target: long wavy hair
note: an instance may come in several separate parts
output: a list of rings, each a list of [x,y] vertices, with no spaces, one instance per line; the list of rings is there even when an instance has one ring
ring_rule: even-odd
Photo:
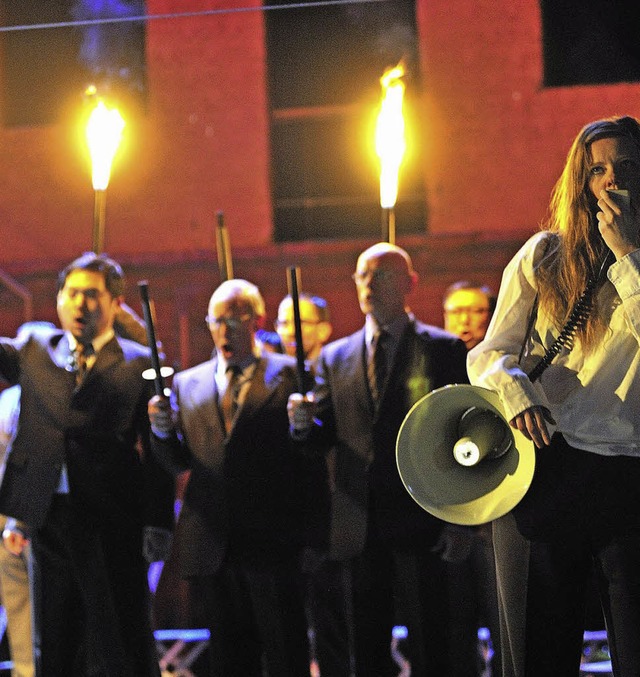
[[[630,137],[640,150],[640,122],[633,117],[625,116],[599,120],[585,125],[575,139],[569,151],[563,171],[553,190],[548,217],[541,227],[555,234],[537,270],[540,308],[550,316],[559,328],[564,325],[591,278],[597,276],[609,252],[599,232],[595,214],[598,210],[597,201],[589,189],[589,169],[592,161],[591,144],[599,139],[621,136]],[[603,338],[608,326],[608,318],[598,303],[598,291],[605,285],[611,287],[611,294],[616,293],[604,274],[598,282],[593,299],[593,308],[586,322],[578,329],[577,337],[586,353]]]

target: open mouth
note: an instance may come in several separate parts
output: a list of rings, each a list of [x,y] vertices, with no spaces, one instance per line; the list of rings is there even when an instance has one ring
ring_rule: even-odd
[[[84,330],[88,323],[88,319],[84,316],[80,316],[73,319],[73,326],[80,331]]]

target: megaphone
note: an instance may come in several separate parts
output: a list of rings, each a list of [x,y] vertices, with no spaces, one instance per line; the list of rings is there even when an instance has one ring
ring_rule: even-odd
[[[484,388],[461,384],[444,386],[431,392],[418,401],[408,412],[398,433],[396,448],[396,458],[399,474],[407,491],[424,510],[447,522],[463,525],[479,525],[493,520],[509,512],[522,498],[530,486],[535,467],[534,444],[519,431],[509,426],[497,394]]]

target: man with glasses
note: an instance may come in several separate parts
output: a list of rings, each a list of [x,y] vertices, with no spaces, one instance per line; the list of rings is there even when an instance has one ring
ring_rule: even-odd
[[[478,627],[489,629],[494,654],[485,658],[486,663],[490,662],[493,677],[500,677],[502,673],[500,630],[498,615],[496,576],[491,528],[490,523],[473,529],[473,536],[469,556],[463,561],[449,564],[449,574],[452,584],[451,610],[457,646],[475,646]],[[444,328],[462,339],[469,351],[483,340],[496,304],[496,298],[490,287],[471,281],[459,280],[446,289],[443,299]],[[479,665],[479,673],[484,669],[486,665]]]
[[[444,325],[446,330],[460,337],[465,343],[469,351],[484,339],[496,302],[496,297],[488,286],[466,281],[458,281],[447,288],[443,299]]]
[[[464,344],[455,336],[417,321],[406,306],[419,278],[406,251],[388,243],[379,243],[365,250],[358,259],[354,279],[360,307],[365,318],[364,327],[352,335],[324,346],[318,364],[317,384],[312,397],[293,396],[290,400],[290,420],[293,438],[336,447],[336,485],[347,497],[345,521],[352,527],[349,552],[352,575],[356,675],[364,677],[397,675],[398,667],[393,662],[390,650],[392,628],[399,621],[409,629],[403,653],[411,662],[412,674],[453,676],[448,655],[449,630],[446,570],[443,559],[456,559],[468,544],[468,529],[450,526],[423,511],[406,492],[397,470],[395,452],[398,431],[409,409],[425,394],[449,383],[467,383]],[[465,674],[475,674],[475,656],[470,656]]]
[[[255,335],[265,320],[265,302],[256,286],[242,279],[224,281],[211,296],[206,320],[216,349],[211,360],[175,375],[171,403],[157,396],[149,402],[154,451],[176,473],[191,469],[175,539],[182,576],[191,582],[191,599],[198,601],[204,621],[211,630],[209,675],[225,677],[263,677],[263,658],[269,677],[307,677],[309,673],[307,626],[304,612],[300,555],[308,539],[309,524],[319,508],[308,501],[307,490],[318,467],[317,458],[294,447],[288,435],[287,400],[296,387],[295,360],[288,356],[259,350]]]
[[[299,306],[304,356],[309,366],[313,366],[319,355],[322,347],[328,340],[332,331],[328,306],[326,300],[320,297],[307,294],[303,292],[299,294]],[[274,324],[284,350],[288,354],[295,357],[296,351],[293,304],[291,296],[285,296],[278,306],[278,316]]]
[[[114,334],[114,323],[124,294],[124,275],[119,264],[105,256],[88,253],[70,263],[58,276],[57,310],[62,330],[52,327],[32,327],[14,339],[0,338],[0,377],[21,386],[20,412],[0,491],[0,512],[22,522],[31,541],[37,567],[35,611],[41,632],[42,675],[95,675],[115,677],[159,677],[158,659],[150,627],[145,553],[150,561],[160,558],[155,551],[159,534],[166,536],[173,523],[174,483],[148,453],[149,421],[145,410],[152,386],[141,375],[151,364],[149,349]]]
[[[324,457],[319,457],[321,473],[330,488],[331,510],[327,510],[326,519],[318,521],[314,543],[305,552],[303,567],[306,578],[306,607],[312,640],[312,658],[317,661],[321,674],[333,677],[349,677],[352,673],[350,616],[349,609],[349,590],[344,552],[348,537],[348,524],[340,523],[342,512],[339,507],[346,497],[335,487],[335,450],[331,449]],[[332,332],[328,304],[324,298],[302,292],[299,296],[299,309],[304,357],[310,374],[314,375],[321,349],[327,342]],[[293,301],[289,294],[279,303],[277,319],[274,323],[285,352],[292,356],[296,356]],[[310,500],[321,504],[324,499],[324,486],[310,487]]]

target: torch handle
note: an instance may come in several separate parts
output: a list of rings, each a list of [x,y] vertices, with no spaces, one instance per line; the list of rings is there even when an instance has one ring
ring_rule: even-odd
[[[224,282],[234,278],[229,236],[227,229],[224,223],[224,214],[221,210],[216,213],[217,218],[216,239],[218,264],[221,278]]]
[[[94,190],[94,217],[92,237],[92,248],[95,254],[101,254],[104,250],[106,219],[106,190]]]
[[[156,396],[164,397],[164,384],[161,372],[160,360],[157,346],[153,316],[150,303],[148,289],[148,282],[144,280],[138,282],[147,334],[148,343],[151,351],[151,355],[152,365],[155,372],[154,379]]]
[[[307,375],[302,334],[299,298],[300,278],[300,269],[294,265],[287,268],[288,276],[288,284],[289,294],[292,300],[296,353],[297,370],[298,392],[304,394],[306,390]]]

